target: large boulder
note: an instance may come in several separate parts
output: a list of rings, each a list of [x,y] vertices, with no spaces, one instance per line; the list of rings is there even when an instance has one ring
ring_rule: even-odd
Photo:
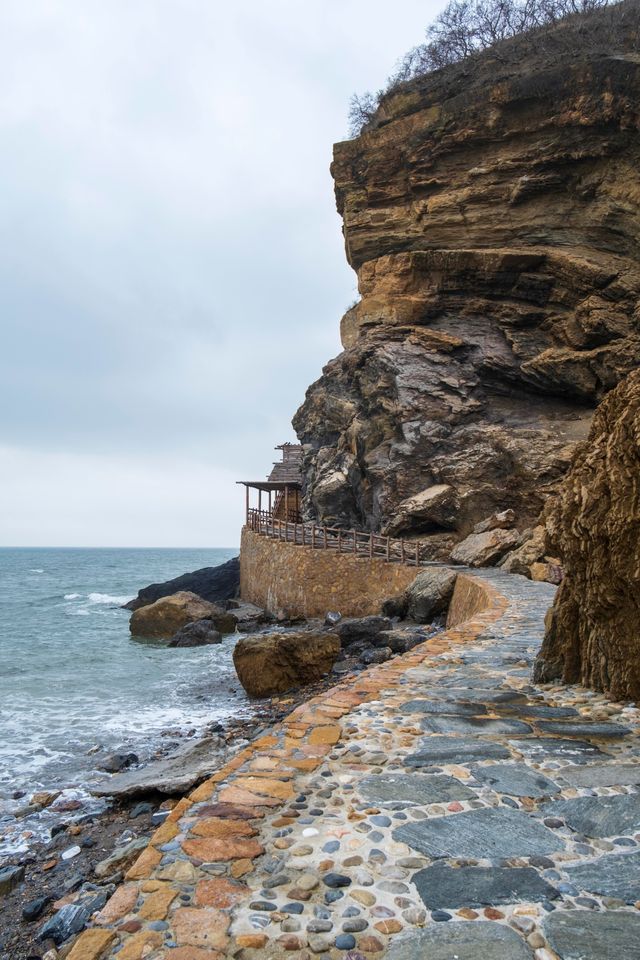
[[[238,594],[240,579],[240,569],[239,556],[215,567],[207,567],[185,574],[164,582],[154,583],[140,590],[137,597],[125,604],[124,608],[134,611],[159,599],[183,591],[188,591],[212,603],[223,604]]]
[[[401,534],[429,532],[445,529],[455,529],[459,503],[455,489],[446,483],[431,486],[398,504],[393,517],[383,530],[384,534],[394,536]]]
[[[388,617],[376,615],[342,620],[336,628],[336,632],[340,639],[342,647],[348,647],[357,642],[371,642],[382,631],[391,629],[392,623]]]
[[[264,697],[283,692],[295,687],[318,681],[330,671],[340,651],[340,640],[334,633],[291,632],[244,637],[237,642],[233,654],[234,665],[239,679],[247,693],[253,697]]]
[[[458,544],[451,552],[451,562],[472,567],[484,567],[494,565],[509,551],[514,549],[520,543],[520,535],[517,530],[509,530],[498,528],[481,533],[471,534]]]
[[[217,606],[188,591],[182,591],[162,598],[133,612],[130,621],[130,632],[135,636],[156,639],[172,638],[186,624],[205,619],[212,621],[213,627],[221,633],[230,633],[235,631],[236,619]]]
[[[457,576],[457,572],[444,568],[427,568],[418,575],[406,591],[407,607],[407,614],[410,619],[420,623],[431,623],[436,616],[446,613],[453,593]]]
[[[500,561],[499,566],[508,572],[531,577],[531,566],[543,559],[546,551],[545,540],[545,529],[543,525],[539,525],[527,531],[523,535],[524,542],[514,550],[510,552]]]
[[[176,633],[169,642],[168,647],[191,647],[215,644],[221,643],[222,635],[216,628],[212,619],[203,619],[188,623],[179,630]]]
[[[546,518],[548,550],[561,559],[565,574],[547,623],[547,631],[535,668],[536,680],[543,681],[560,678],[567,683],[580,683],[606,692],[613,700],[640,698],[640,371],[635,371],[605,398],[595,414],[588,441],[579,449],[554,505],[550,507]]]

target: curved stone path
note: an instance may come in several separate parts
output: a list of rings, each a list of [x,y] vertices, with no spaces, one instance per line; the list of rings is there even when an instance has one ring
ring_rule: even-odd
[[[214,960],[270,957],[427,960],[631,960],[640,956],[640,711],[579,687],[533,686],[529,677],[554,588],[496,571],[481,571],[491,603],[480,615],[399,657],[339,685],[295,710],[284,723],[251,745],[175,807],[100,914],[75,943],[67,960]]]

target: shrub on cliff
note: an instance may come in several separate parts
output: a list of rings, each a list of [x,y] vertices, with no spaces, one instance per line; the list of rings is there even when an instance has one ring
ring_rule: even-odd
[[[548,28],[568,18],[574,18],[580,31],[582,44],[603,43],[620,28],[621,11],[629,14],[628,19],[634,21],[638,15],[638,0],[615,4],[608,0],[452,0],[426,30],[426,41],[410,50],[400,61],[396,72],[389,78],[385,89],[353,96],[350,103],[349,118],[351,136],[357,136],[374,117],[386,93],[396,90],[402,83],[470,58],[490,49],[498,59],[513,60],[543,46],[548,38]],[[608,23],[599,22],[591,25],[586,15],[608,6],[619,8]]]

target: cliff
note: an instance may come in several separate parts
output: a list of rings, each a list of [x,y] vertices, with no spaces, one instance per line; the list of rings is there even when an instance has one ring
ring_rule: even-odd
[[[576,443],[587,435],[595,405],[640,361],[640,247],[640,59],[636,16],[600,43],[585,43],[579,31],[553,33],[526,58],[498,59],[492,52],[407,83],[385,96],[375,117],[358,138],[335,145],[332,171],[348,261],[357,273],[360,299],[341,319],[343,352],[326,366],[295,416],[293,424],[306,450],[304,512],[324,522],[426,538],[431,556],[443,556],[491,512],[514,509],[519,529],[530,526],[568,468]]]
[[[545,638],[535,669],[536,678],[542,681],[561,678],[566,682],[577,682],[603,690],[614,699],[637,699],[640,695],[640,430],[640,371],[636,371],[607,396],[595,414],[588,442],[580,447],[568,474],[547,512],[546,525],[549,549],[562,555],[566,573],[549,616]]]

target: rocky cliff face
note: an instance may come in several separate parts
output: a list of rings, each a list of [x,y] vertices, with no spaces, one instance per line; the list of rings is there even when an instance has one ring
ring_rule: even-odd
[[[463,63],[415,81],[386,96],[373,123],[355,140],[336,144],[332,168],[348,259],[358,276],[361,299],[342,317],[343,352],[326,366],[293,421],[306,450],[305,513],[324,522],[428,538],[433,556],[441,556],[491,512],[513,508],[519,528],[531,524],[569,464],[576,442],[586,436],[596,402],[640,362],[640,107],[640,55],[633,52],[637,37],[630,35],[613,50],[585,52],[579,44],[560,62],[548,50],[514,65],[501,64],[487,55],[471,67]]]
[[[538,680],[562,679],[566,682],[579,682],[607,692],[613,699],[639,698],[640,694],[640,371],[636,371],[605,398],[595,415],[588,441],[580,448],[556,499],[549,506],[546,524],[549,549],[562,555],[566,574],[548,619],[546,636],[535,668]]]

